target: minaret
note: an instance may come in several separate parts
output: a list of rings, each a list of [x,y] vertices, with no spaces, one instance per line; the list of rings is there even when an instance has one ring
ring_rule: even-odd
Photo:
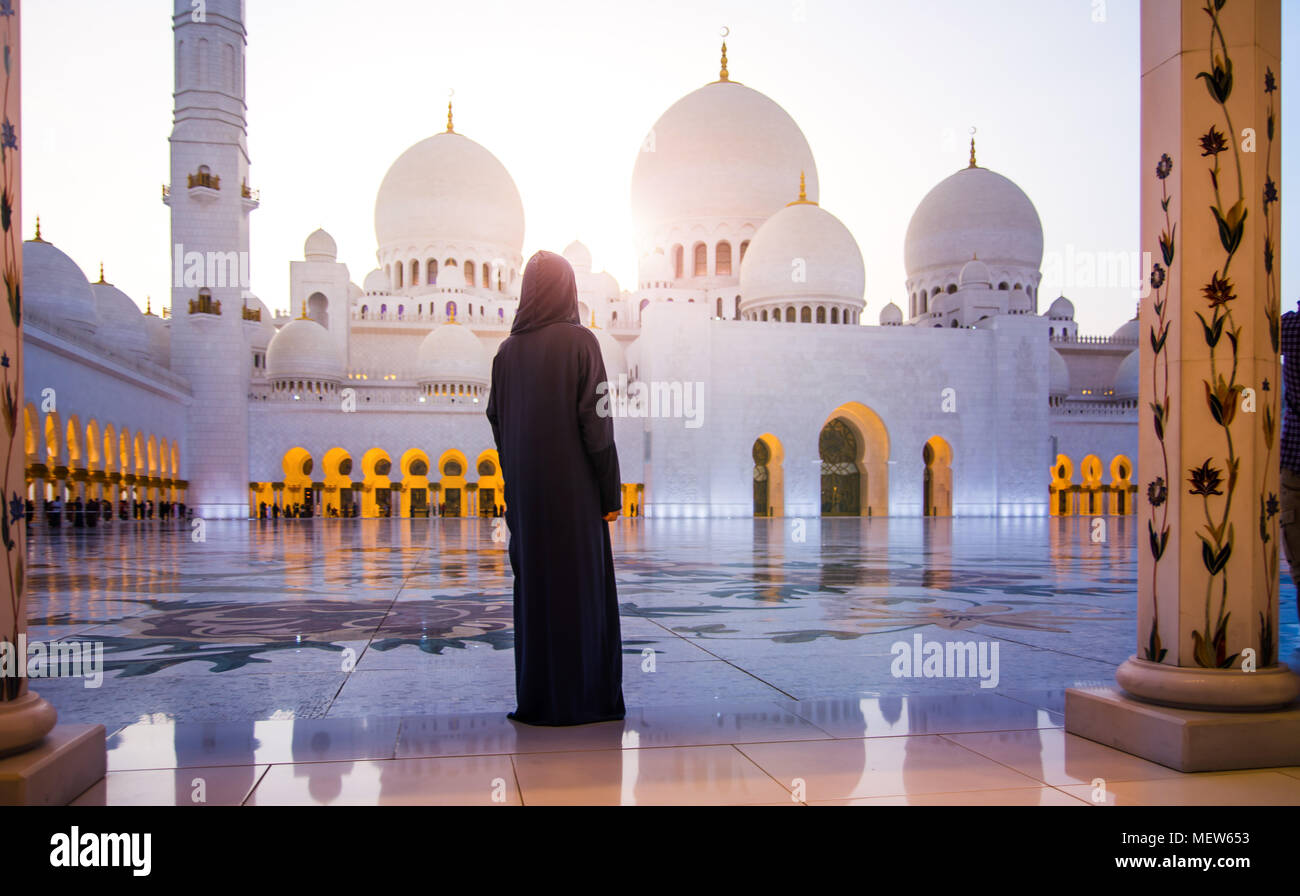
[[[175,83],[170,186],[164,197],[172,216],[172,369],[189,380],[192,396],[180,473],[189,483],[186,499],[196,515],[207,519],[242,518],[248,516],[248,423],[247,402],[251,365],[242,309],[248,289],[249,215],[258,205],[249,186],[245,89],[246,36],[243,0],[209,0],[198,9],[188,0],[174,0]]]

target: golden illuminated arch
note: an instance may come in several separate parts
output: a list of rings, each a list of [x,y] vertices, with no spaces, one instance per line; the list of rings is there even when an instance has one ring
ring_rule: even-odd
[[[504,507],[504,481],[499,457],[496,449],[489,449],[481,452],[475,463],[478,487],[478,501],[480,515],[492,515],[493,507]],[[625,506],[624,511],[626,515],[629,509]]]
[[[402,455],[399,465],[402,478],[401,515],[405,517],[418,516],[427,516],[429,512],[428,492],[432,465],[428,454],[421,449],[409,449]]]
[[[754,512],[756,516],[784,517],[784,447],[780,439],[769,432],[759,436],[751,448],[754,478]],[[767,461],[760,465],[759,460]],[[759,485],[763,481],[767,485]]]
[[[282,496],[283,506],[287,508],[297,504],[307,504],[306,492],[311,487],[314,470],[314,461],[310,453],[300,445],[286,451],[282,459],[283,481],[284,485]]]
[[[45,417],[44,429],[47,467],[53,468],[60,465],[62,461],[62,440],[60,430],[60,420],[57,412],[48,412]]]
[[[1075,510],[1072,492],[1074,465],[1072,460],[1064,454],[1058,454],[1051,470],[1051,482],[1049,487],[1051,516],[1069,516],[1074,514]]]
[[[937,434],[923,444],[922,459],[925,465],[923,487],[923,514],[927,516],[951,516],[953,512],[954,488],[952,464],[953,460],[953,450],[949,442]]]
[[[1115,515],[1129,515],[1135,512],[1134,502],[1132,498],[1132,484],[1130,480],[1134,470],[1132,462],[1126,455],[1120,454],[1114,457],[1109,466],[1111,479],[1110,490],[1110,512]]]
[[[362,459],[363,486],[362,495],[362,516],[369,518],[381,516],[381,510],[391,507],[391,475],[394,471],[390,455],[382,448],[374,447],[365,452]]]
[[[27,464],[43,463],[44,459],[39,455],[40,435],[36,421],[40,418],[33,404],[29,403],[24,406],[24,433],[25,459]]]
[[[103,469],[107,472],[118,472],[120,468],[116,427],[112,423],[105,425],[102,437],[102,445],[104,465]]]
[[[469,468],[467,459],[463,452],[455,449],[449,449],[440,456],[436,468],[440,490],[440,501],[445,505],[447,516],[469,516],[469,502],[467,489]]]
[[[82,449],[82,438],[81,425],[77,415],[72,415],[69,419],[66,426],[66,463],[70,470],[84,468],[84,453]]]
[[[123,427],[120,434],[118,447],[120,468],[123,473],[135,473],[136,469],[134,465],[133,442],[129,428]]]

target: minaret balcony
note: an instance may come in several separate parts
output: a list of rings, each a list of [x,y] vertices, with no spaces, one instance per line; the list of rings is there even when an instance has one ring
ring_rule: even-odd
[[[260,190],[253,190],[245,181],[241,187],[241,203],[246,212],[257,209],[260,205]]]
[[[200,314],[221,315],[221,304],[220,300],[215,300],[205,297],[189,300],[189,315]]]
[[[210,202],[220,198],[221,180],[219,175],[213,174],[203,165],[196,173],[187,175],[188,194],[193,198],[203,202]]]

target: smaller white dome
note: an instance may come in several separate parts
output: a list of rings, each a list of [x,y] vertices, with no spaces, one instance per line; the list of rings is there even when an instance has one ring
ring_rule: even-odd
[[[890,301],[881,311],[879,317],[879,324],[882,326],[894,326],[901,325],[903,318],[901,308],[896,304]]]
[[[1059,296],[1048,309],[1048,317],[1057,320],[1073,320],[1074,316],[1074,307],[1072,303],[1063,296]]]
[[[438,384],[442,383],[488,385],[490,379],[491,361],[480,340],[468,328],[452,323],[447,323],[439,326],[430,332],[421,343],[417,351],[417,375],[419,384]]]
[[[789,205],[768,219],[753,237],[740,272],[742,308],[769,300],[788,300],[814,302],[824,299],[860,307],[864,307],[865,267],[858,244],[846,226],[832,214],[810,202],[797,202]]]
[[[990,272],[987,266],[977,258],[973,258],[962,267],[959,278],[959,288],[983,287],[992,290],[992,281]]]
[[[1022,287],[1011,291],[1008,302],[1008,310],[1013,313],[1029,313],[1032,309],[1032,301]]]
[[[350,282],[348,290],[349,300],[354,300],[363,296],[364,292],[362,288],[353,282]]]
[[[595,282],[599,296],[607,299],[620,297],[621,289],[615,277],[610,273],[606,271],[602,271],[594,276]]]
[[[458,265],[445,265],[438,268],[436,287],[443,289],[464,289],[466,285],[462,268]]]
[[[383,269],[375,269],[368,274],[364,281],[364,292],[368,294],[378,294],[385,295],[389,293],[390,287],[388,276]]]
[[[1114,332],[1112,339],[1119,341],[1137,342],[1139,340],[1141,331],[1139,320],[1136,317],[1126,322]]]
[[[1049,351],[1050,362],[1049,395],[1054,398],[1062,398],[1068,396],[1070,389],[1070,375],[1068,365],[1061,354],[1054,348]]]
[[[152,353],[149,336],[143,321],[144,315],[134,301],[116,287],[102,280],[91,285],[91,290],[95,298],[100,324],[98,332],[109,346],[131,358],[152,361]]]
[[[307,238],[304,247],[304,259],[309,262],[337,262],[337,245],[331,235],[322,229],[318,229]]]
[[[144,326],[150,340],[150,356],[154,363],[165,368],[170,368],[170,323],[157,315],[147,314],[144,318]]]
[[[251,310],[260,311],[260,320],[253,332],[252,341],[253,347],[265,349],[277,332],[271,312],[261,300],[255,296],[249,296],[245,301],[246,306]]]
[[[575,240],[564,249],[563,256],[570,264],[576,274],[590,273],[592,269],[592,257],[590,251],[582,242]]]
[[[1116,398],[1120,400],[1135,400],[1139,397],[1140,385],[1140,352],[1136,350],[1125,357],[1117,369],[1113,385]]]
[[[327,330],[314,320],[300,317],[281,328],[269,342],[266,359],[268,373],[271,379],[289,379],[320,380],[341,382],[344,374],[344,361],[333,339]]]
[[[24,301],[61,325],[92,335],[99,324],[96,299],[84,274],[74,261],[51,243],[41,240],[32,240],[23,243],[23,279]]]
[[[642,258],[640,266],[640,283],[644,288],[660,283],[670,283],[673,279],[673,274],[671,266],[665,253],[660,249]]]

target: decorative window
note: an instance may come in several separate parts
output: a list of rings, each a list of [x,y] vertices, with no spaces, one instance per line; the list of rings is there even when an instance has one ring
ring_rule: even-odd
[[[732,253],[731,244],[725,241],[721,241],[716,245],[715,271],[718,276],[729,276],[732,272]]]

